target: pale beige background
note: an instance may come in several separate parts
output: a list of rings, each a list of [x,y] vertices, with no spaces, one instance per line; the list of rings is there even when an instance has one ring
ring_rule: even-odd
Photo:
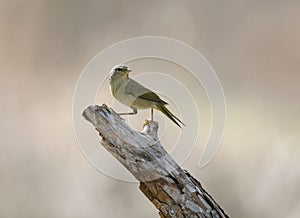
[[[214,160],[204,169],[197,168],[198,154],[191,156],[195,163],[183,166],[200,179],[205,187],[225,209],[231,217],[280,217],[295,218],[300,216],[300,151],[299,104],[300,80],[300,0],[278,1],[252,1],[248,0],[214,1],[146,1],[142,0],[120,1],[41,0],[37,1],[0,0],[0,97],[1,101],[0,128],[0,217],[47,217],[51,218],[72,217],[157,217],[156,209],[137,189],[137,185],[114,180],[96,171],[82,155],[76,141],[72,124],[72,98],[77,80],[83,68],[94,55],[111,44],[127,38],[145,35],[158,35],[171,37],[187,43],[202,53],[215,68],[225,91],[228,110],[227,125],[222,146]]]

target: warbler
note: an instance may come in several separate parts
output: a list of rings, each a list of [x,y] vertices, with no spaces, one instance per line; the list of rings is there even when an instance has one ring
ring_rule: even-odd
[[[120,102],[125,105],[129,107],[133,110],[131,113],[119,113],[119,115],[132,115],[137,114],[137,110],[151,109],[151,121],[153,121],[153,109],[159,110],[164,114],[178,126],[181,128],[184,123],[166,108],[167,102],[163,100],[155,93],[149,89],[145,87],[129,77],[129,72],[133,71],[127,66],[122,64],[121,64],[116,66],[111,70],[109,79],[111,92],[114,97]]]

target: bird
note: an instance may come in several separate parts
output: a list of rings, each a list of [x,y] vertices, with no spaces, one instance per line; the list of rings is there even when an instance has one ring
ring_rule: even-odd
[[[176,124],[178,127],[182,128],[182,125],[185,126],[185,124],[171,112],[166,106],[168,103],[160,98],[156,93],[145,87],[129,77],[129,73],[132,71],[126,64],[120,64],[114,67],[113,67],[110,73],[109,79],[110,87],[111,92],[114,98],[115,98],[121,103],[131,108],[133,112],[125,113],[119,113],[119,115],[133,115],[137,114],[138,110],[150,109],[151,121],[153,121],[153,109],[160,111]]]

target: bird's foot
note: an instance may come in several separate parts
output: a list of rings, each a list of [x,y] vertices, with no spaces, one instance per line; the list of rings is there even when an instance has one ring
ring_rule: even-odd
[[[120,118],[124,123],[125,119],[123,118],[118,114]]]
[[[150,120],[145,119],[145,123],[143,124],[143,128],[148,125],[150,125],[148,124],[152,121]]]
[[[154,125],[158,124],[158,122],[151,120],[145,119],[145,121],[143,125],[143,128],[146,126],[151,124],[152,123],[156,124]]]
[[[156,140],[158,140],[157,132],[159,124],[157,124],[159,123],[154,121],[148,120],[146,119],[144,124],[143,126],[143,130],[142,132],[153,137]]]

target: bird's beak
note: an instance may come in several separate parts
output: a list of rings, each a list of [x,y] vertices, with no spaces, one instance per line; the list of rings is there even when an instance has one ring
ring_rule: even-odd
[[[132,70],[131,69],[127,69],[128,72],[132,72]]]

